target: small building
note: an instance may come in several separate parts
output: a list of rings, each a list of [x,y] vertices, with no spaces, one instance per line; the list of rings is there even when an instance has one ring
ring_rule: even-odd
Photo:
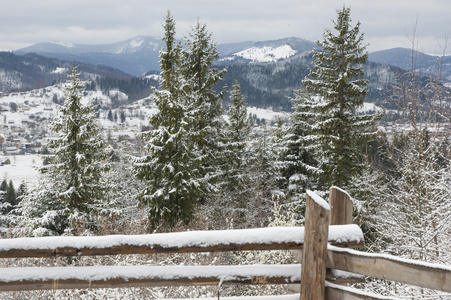
[[[21,152],[21,150],[14,146],[9,146],[4,149],[5,154],[8,155],[19,155]]]

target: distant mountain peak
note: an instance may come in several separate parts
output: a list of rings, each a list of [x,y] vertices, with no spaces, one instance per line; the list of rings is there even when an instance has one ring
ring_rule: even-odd
[[[272,47],[268,46],[258,47],[255,46],[233,54],[235,56],[242,57],[242,58],[250,60],[254,62],[271,62],[289,58],[297,53],[297,51],[292,49],[290,45],[282,45],[277,47]]]
[[[277,40],[254,42],[248,42],[243,44],[243,48],[234,52],[222,53],[221,63],[231,63],[234,61],[242,61],[242,60],[261,63],[269,62],[273,62],[286,59],[296,55],[311,51],[316,47],[316,43],[299,38],[291,37]],[[231,48],[229,44],[227,48]]]
[[[67,43],[55,41],[53,41],[48,43],[53,44],[60,46],[62,46],[68,48],[75,48],[75,44],[71,43]]]
[[[116,51],[112,51],[113,53],[120,54],[128,53],[129,54],[134,53],[140,51],[149,51],[158,52],[162,46],[161,40],[152,37],[144,36],[138,36],[125,41],[114,44],[119,46]]]

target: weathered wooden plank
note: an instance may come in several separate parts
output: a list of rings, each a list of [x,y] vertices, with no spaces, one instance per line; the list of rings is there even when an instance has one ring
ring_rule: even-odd
[[[364,283],[366,282],[365,277],[364,275],[358,274],[353,273],[340,270],[331,269],[327,269],[326,280],[331,283],[336,284],[349,284],[360,283]]]
[[[267,284],[286,284],[287,277],[257,277],[253,278],[243,277],[237,277],[234,279],[228,279],[222,280],[215,277],[203,277],[201,278],[181,278],[170,280],[159,278],[151,278],[139,279],[135,278],[129,279],[116,278],[107,280],[96,280],[88,281],[75,279],[53,280],[38,281],[30,280],[26,281],[0,282],[0,291],[14,291],[37,290],[75,289],[117,288],[146,287],[177,286],[193,286],[218,285],[221,281],[221,285],[244,285]]]
[[[330,225],[340,225],[351,224],[353,215],[353,203],[348,193],[337,187],[330,187],[329,202],[331,209]]]
[[[366,253],[348,249],[339,248],[331,246],[328,251],[328,267],[347,271],[385,280],[390,280],[398,282],[417,286],[451,293],[451,266],[443,265],[438,265],[417,261],[404,259],[389,255]]]
[[[330,283],[331,282],[326,282],[326,292],[325,299],[328,300],[396,300],[397,298],[381,296],[370,293],[364,292],[357,289],[342,286]]]
[[[224,297],[220,295],[220,300],[299,300],[300,296],[298,292],[297,294],[277,295],[252,296],[236,296]],[[192,300],[196,299],[209,300],[218,300],[218,297],[213,297],[205,298],[201,297],[203,298],[171,298],[171,300]]]
[[[101,236],[79,237],[55,237],[8,239],[0,239],[0,258],[45,257],[87,256],[100,255],[137,254],[172,253],[211,252],[258,250],[282,250],[301,249],[303,245],[304,227],[275,227],[246,230],[236,230],[201,232],[186,232],[162,234],[130,236]],[[330,226],[328,240],[333,245],[348,247],[358,247],[363,246],[363,233],[357,225],[345,225],[343,226]],[[188,241],[179,245],[175,243],[167,243],[167,241],[178,241],[179,239]],[[273,239],[268,238],[262,240],[262,236],[269,236]],[[227,238],[219,238],[225,234]]]
[[[330,211],[329,205],[321,198],[310,191],[307,191],[306,209],[305,218],[305,230],[302,264],[300,300],[305,300],[316,299],[323,300],[325,296],[326,262]]]
[[[187,253],[210,252],[244,251],[251,250],[283,250],[298,249],[302,247],[302,245],[295,242],[289,242],[285,243],[257,244],[234,244],[207,246],[187,247],[176,248],[174,247],[166,247],[159,245],[142,246],[136,245],[126,245],[114,246],[107,248],[89,248],[85,247],[81,248],[66,247],[51,249],[11,249],[7,251],[0,251],[0,258],[15,258],[36,257],[40,258],[47,257],[59,257],[82,256],[111,255],[143,254],[172,253]],[[358,243],[351,243],[358,246]]]
[[[0,268],[0,291],[40,290],[69,289],[111,288],[130,287],[186,286],[211,285],[218,285],[219,283],[229,285],[295,284],[299,285],[301,265],[257,265],[235,266],[128,266],[110,267],[106,266],[90,267],[54,267],[32,268]],[[350,281],[352,276],[342,274],[335,272],[327,271],[327,280],[335,282]],[[359,277],[354,277],[357,281]]]
[[[103,288],[136,287],[177,286],[215,285],[222,284],[282,284],[300,282],[299,270],[301,265],[246,265],[244,266],[99,266],[77,267],[53,267],[31,268],[0,268],[0,291],[29,290],[72,289]]]

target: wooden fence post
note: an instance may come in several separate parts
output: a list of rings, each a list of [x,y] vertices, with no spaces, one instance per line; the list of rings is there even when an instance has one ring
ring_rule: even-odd
[[[320,197],[311,191],[307,191],[305,219],[304,243],[303,252],[301,278],[301,289],[300,300],[321,300],[325,299],[326,260],[327,256],[328,230],[330,215],[330,207],[328,203]]]
[[[341,225],[352,224],[353,210],[353,203],[348,193],[338,187],[332,186],[330,189],[329,202],[331,209],[330,225]]]

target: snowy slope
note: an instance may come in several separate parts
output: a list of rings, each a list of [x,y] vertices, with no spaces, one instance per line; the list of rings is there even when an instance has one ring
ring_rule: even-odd
[[[262,63],[273,62],[287,59],[296,55],[299,55],[310,52],[317,47],[315,43],[300,38],[290,37],[292,38],[287,38],[269,41],[254,42],[247,42],[243,43],[219,45],[218,48],[220,51],[221,59],[218,61],[223,64],[234,63],[238,62],[243,63]]]
[[[235,52],[234,56],[242,57],[242,58],[250,60],[253,62],[270,62],[277,61],[283,59],[289,58],[297,53],[297,51],[292,49],[290,45],[282,45],[284,46],[272,47],[252,47],[236,53]]]
[[[37,155],[17,155],[9,158],[12,164],[7,164],[0,167],[0,180],[2,181],[5,179],[8,183],[11,179],[15,188],[18,188],[22,182],[31,183],[33,184],[37,182],[39,174],[38,170],[42,165],[42,160],[41,156]],[[2,160],[6,157],[1,156]]]

